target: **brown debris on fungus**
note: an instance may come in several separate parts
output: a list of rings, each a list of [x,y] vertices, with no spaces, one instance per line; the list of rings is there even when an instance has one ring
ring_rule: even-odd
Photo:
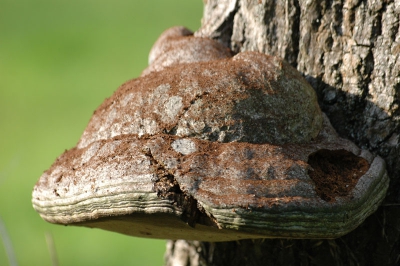
[[[278,58],[255,52],[244,52],[233,56],[229,49],[210,39],[194,37],[188,29],[178,27],[166,31],[155,44],[150,55],[150,65],[139,78],[126,82],[96,110],[76,147],[63,153],[42,176],[34,187],[32,201],[34,207],[45,220],[53,223],[101,228],[133,236],[172,239],[186,239],[208,241],[227,241],[250,238],[335,238],[350,232],[375,211],[385,196],[388,184],[384,161],[349,141],[338,137],[324,114],[320,111],[314,91],[297,70]]]
[[[360,177],[366,173],[369,167],[369,164],[367,160],[361,157],[357,156],[350,152],[345,150],[329,150],[323,149],[317,151],[309,156],[308,163],[310,166],[308,174],[315,184],[317,194],[323,199],[327,201],[331,201],[335,200],[335,196],[346,196],[354,189]]]

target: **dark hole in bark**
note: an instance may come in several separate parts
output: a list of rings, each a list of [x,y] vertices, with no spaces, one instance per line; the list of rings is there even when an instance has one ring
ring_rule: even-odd
[[[324,200],[330,202],[335,201],[335,197],[340,196],[347,196],[353,189],[356,185],[360,177],[365,174],[369,167],[369,163],[365,159],[345,150],[336,150],[334,151],[330,150],[322,149],[310,155],[308,159],[308,163],[311,167],[308,172],[308,174],[315,183],[315,188],[318,195]]]

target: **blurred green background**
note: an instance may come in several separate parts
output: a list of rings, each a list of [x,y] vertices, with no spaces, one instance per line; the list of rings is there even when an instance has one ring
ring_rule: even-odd
[[[77,142],[95,108],[121,84],[127,80],[138,76],[147,64],[147,55],[153,43],[164,29],[176,25],[184,25],[193,30],[199,29],[202,12],[202,0],[154,0],[150,1],[130,0],[71,0],[67,1],[33,0],[0,0],[0,220],[10,240],[18,265],[52,265],[50,254],[45,238],[45,234],[52,235],[60,265],[162,265],[166,240],[152,240],[130,237],[100,230],[74,227],[64,227],[44,222],[31,207],[31,190],[40,176],[64,150],[73,147]],[[0,265],[9,265],[6,252],[4,230],[0,244]]]

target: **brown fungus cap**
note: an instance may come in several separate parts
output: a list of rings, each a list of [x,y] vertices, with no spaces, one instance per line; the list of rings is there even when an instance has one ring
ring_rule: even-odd
[[[139,78],[126,82],[96,110],[76,147],[67,151],[41,176],[33,191],[33,206],[45,220],[53,223],[101,228],[134,236],[173,239],[189,239],[207,241],[226,241],[250,238],[335,238],[347,233],[355,228],[368,216],[376,210],[386,193],[388,182],[384,161],[346,140],[339,138],[326,117],[319,109],[314,91],[296,70],[278,58],[255,52],[245,52],[231,57],[229,50],[212,40],[194,37],[185,28],[172,28],[161,36],[152,50],[151,64]],[[195,44],[198,48],[190,50]]]

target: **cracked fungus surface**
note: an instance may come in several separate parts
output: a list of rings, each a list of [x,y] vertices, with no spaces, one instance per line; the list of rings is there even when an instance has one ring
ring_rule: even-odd
[[[320,111],[314,91],[296,70],[280,59],[255,52],[245,52],[232,57],[230,51],[211,40],[192,37],[185,29],[179,28],[168,33],[164,41],[174,36],[176,46],[158,44],[152,50],[150,58],[151,64],[139,78],[126,82],[95,111],[77,146],[63,153],[41,177],[35,186],[32,200],[34,207],[47,222],[100,228],[134,236],[174,239],[190,239],[208,241],[227,241],[249,238],[334,238],[351,231],[375,210],[384,197],[388,184],[388,180],[383,161],[336,135],[325,115]],[[199,55],[188,58],[192,53],[185,50],[190,48],[197,53],[206,52],[206,57]],[[175,53],[175,49],[185,49],[177,56],[160,56]],[[176,34],[184,36],[190,45],[178,38]],[[198,49],[209,44],[208,49]]]
[[[298,72],[280,59],[253,52],[247,52],[228,59],[176,65],[159,72],[153,72],[142,77],[123,84],[116,93],[98,108],[77,146],[81,148],[95,141],[125,134],[135,134],[140,137],[165,133],[182,137],[194,137],[212,141],[227,142],[237,141],[255,143],[267,143],[306,142],[316,137],[321,128],[322,116],[313,90]]]

